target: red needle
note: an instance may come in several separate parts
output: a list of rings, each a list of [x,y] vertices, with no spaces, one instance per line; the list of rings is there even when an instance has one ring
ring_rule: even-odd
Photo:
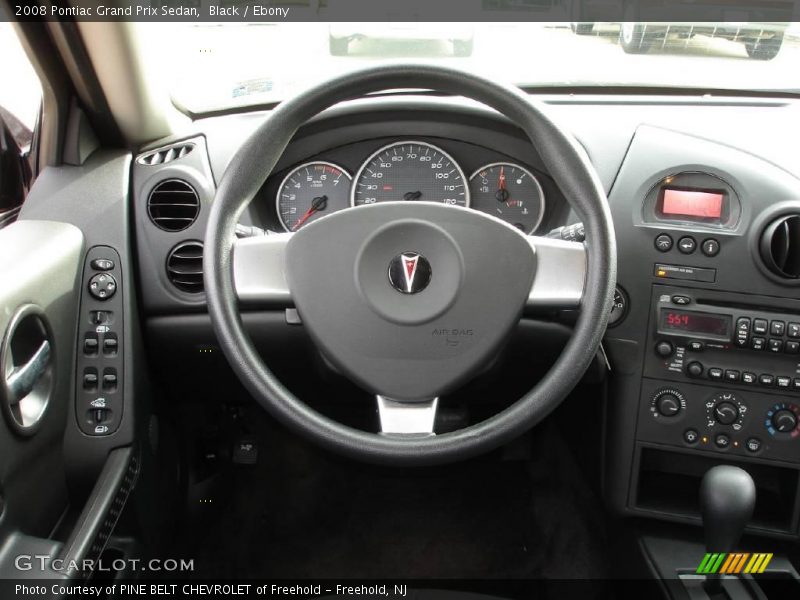
[[[307,210],[295,224],[292,228],[292,231],[295,231],[316,212],[317,209],[313,206]]]
[[[322,195],[324,196],[317,197],[312,200],[311,206],[295,224],[292,228],[292,231],[295,231],[317,211],[322,210],[327,206],[327,195]]]
[[[501,166],[499,178],[499,189],[501,190],[505,190],[506,188],[506,179],[503,166]]]

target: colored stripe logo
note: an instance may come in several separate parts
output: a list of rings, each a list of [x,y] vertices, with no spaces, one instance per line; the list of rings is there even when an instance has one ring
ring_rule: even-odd
[[[773,553],[706,553],[696,571],[699,574],[731,574],[752,573],[757,574],[765,571],[773,556]]]

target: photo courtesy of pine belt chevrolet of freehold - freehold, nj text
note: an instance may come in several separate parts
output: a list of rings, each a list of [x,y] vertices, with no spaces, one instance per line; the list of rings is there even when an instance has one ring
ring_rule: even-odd
[[[0,4],[0,598],[293,598],[777,600],[800,598],[800,8],[793,0],[467,0],[41,0]]]

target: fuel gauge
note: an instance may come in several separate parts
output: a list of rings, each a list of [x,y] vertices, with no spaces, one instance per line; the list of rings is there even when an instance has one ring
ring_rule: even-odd
[[[486,165],[475,172],[470,178],[471,207],[495,216],[516,227],[527,234],[534,232],[540,224],[544,214],[545,202],[543,190],[537,178],[527,169],[517,164],[501,162]]]

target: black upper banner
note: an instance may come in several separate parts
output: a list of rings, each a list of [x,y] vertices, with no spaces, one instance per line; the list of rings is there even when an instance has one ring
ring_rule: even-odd
[[[0,19],[25,21],[45,19],[67,21],[220,22],[256,23],[261,22],[569,22],[619,22],[742,23],[766,23],[800,21],[800,0],[254,0],[39,0],[3,0],[0,4]]]

